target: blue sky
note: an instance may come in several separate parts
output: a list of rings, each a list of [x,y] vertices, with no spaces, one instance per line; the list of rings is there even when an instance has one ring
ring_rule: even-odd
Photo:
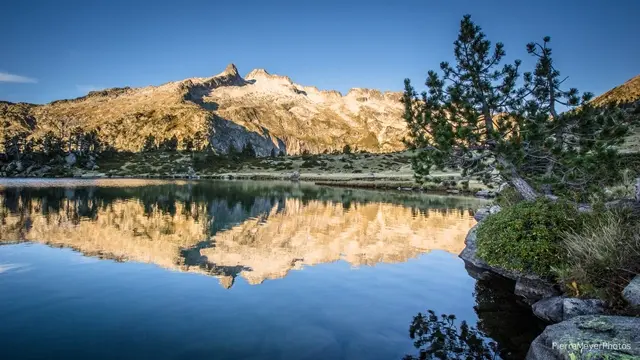
[[[505,42],[508,58],[522,58],[526,66],[532,64],[524,49],[527,42],[551,35],[557,67],[569,78],[569,85],[599,94],[640,73],[640,48],[638,44],[637,15],[640,11],[640,1],[550,0],[524,1],[430,1],[426,0],[368,1],[332,0],[310,1],[119,1],[44,1],[6,1],[2,7],[0,62],[0,100],[46,103],[53,100],[80,96],[91,90],[110,87],[154,85],[195,76],[210,76],[222,71],[228,63],[234,62],[243,76],[254,68],[264,68],[273,73],[290,76],[295,82],[344,92],[353,87],[366,87],[384,90],[401,90],[406,76],[421,85],[428,70],[437,68],[440,61],[451,59],[460,18],[467,12],[483,28],[491,40]]]

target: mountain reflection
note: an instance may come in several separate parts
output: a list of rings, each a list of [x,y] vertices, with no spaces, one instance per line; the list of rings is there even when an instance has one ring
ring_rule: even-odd
[[[306,184],[229,182],[130,183],[119,186],[77,182],[70,183],[14,184],[0,188],[0,242],[28,241],[73,248],[85,254],[118,260],[151,263],[172,270],[196,272],[218,277],[222,286],[230,288],[238,275],[252,284],[283,277],[290,271],[304,266],[343,260],[355,266],[402,262],[435,249],[444,250],[456,255],[462,250],[465,233],[475,222],[469,212],[472,200],[405,194],[385,194],[371,191],[324,188]]]

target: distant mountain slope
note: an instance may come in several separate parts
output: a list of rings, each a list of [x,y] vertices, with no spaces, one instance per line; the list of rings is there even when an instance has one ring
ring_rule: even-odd
[[[612,89],[597,97],[593,101],[595,104],[602,105],[613,103],[620,105],[629,105],[638,103],[640,100],[640,75],[639,75],[627,81],[623,84]]]
[[[622,151],[628,153],[640,153],[640,75],[639,75],[608,91],[592,100],[596,104],[602,106],[610,104],[615,104],[625,109],[631,114],[630,118],[630,133],[625,140]]]
[[[253,70],[244,78],[239,75],[235,66],[231,63],[221,74],[207,78],[194,78],[141,88],[117,88],[95,91],[77,99],[57,101],[44,105],[0,103],[0,138],[4,133],[27,132],[34,138],[42,138],[49,130],[62,137],[76,127],[85,132],[96,130],[101,141],[119,150],[140,151],[149,135],[161,142],[177,136],[181,148],[185,139],[202,138],[203,142],[209,142],[217,151],[227,152],[231,146],[240,150],[249,142],[260,156],[282,151],[292,154],[308,151],[314,153],[341,149],[347,144],[354,148],[375,152],[400,151],[406,126],[402,118],[403,107],[400,101],[402,94],[365,89],[353,89],[345,96],[335,91],[321,91],[316,88],[295,84],[288,77],[273,75],[261,69]]]

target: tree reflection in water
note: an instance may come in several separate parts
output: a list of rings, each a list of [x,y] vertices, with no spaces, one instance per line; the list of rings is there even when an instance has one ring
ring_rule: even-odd
[[[544,329],[544,323],[535,317],[528,306],[515,295],[513,282],[496,276],[476,281],[474,294],[476,299],[474,309],[478,316],[477,327],[470,326],[463,320],[457,326],[455,315],[444,315],[437,316],[434,311],[428,310],[427,314],[418,313],[413,319],[409,329],[409,335],[418,351],[418,355],[406,355],[403,360],[450,359],[524,359],[531,343]]]
[[[409,330],[410,336],[419,352],[418,356],[406,355],[403,360],[450,359],[477,359],[488,360],[495,359],[497,354],[497,345],[494,341],[485,342],[484,335],[475,328],[468,325],[466,321],[462,321],[458,327],[455,323],[455,315],[448,315],[444,314],[437,316],[432,310],[428,310],[427,314],[418,313],[414,318]]]

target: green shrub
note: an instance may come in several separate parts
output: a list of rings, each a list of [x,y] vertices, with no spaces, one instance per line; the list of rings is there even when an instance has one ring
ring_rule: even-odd
[[[562,234],[568,231],[579,231],[583,222],[583,217],[573,205],[561,202],[554,203],[545,199],[541,199],[534,202],[520,202],[486,219],[479,227],[477,233],[478,255],[490,265],[523,272],[532,272],[541,276],[548,277],[552,275],[552,267],[562,265],[566,259],[566,252],[561,248]]]

